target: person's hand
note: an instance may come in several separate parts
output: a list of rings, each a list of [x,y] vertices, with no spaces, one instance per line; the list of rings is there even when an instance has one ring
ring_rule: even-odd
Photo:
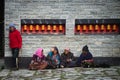
[[[67,59],[67,63],[68,62],[72,61],[72,59]]]
[[[58,60],[56,58],[55,62],[58,63]]]
[[[65,60],[68,62],[69,62],[69,59]]]
[[[64,66],[62,65],[59,66],[62,68],[64,68]]]
[[[39,64],[36,62],[34,62],[34,64]]]
[[[93,59],[88,59],[90,60],[85,60],[85,62],[93,62]]]
[[[82,63],[85,63],[86,61],[87,60],[83,60]]]
[[[84,62],[87,62],[87,60],[84,60]]]
[[[32,60],[31,63],[32,64],[35,62]]]
[[[69,59],[69,61],[72,61],[72,59]]]

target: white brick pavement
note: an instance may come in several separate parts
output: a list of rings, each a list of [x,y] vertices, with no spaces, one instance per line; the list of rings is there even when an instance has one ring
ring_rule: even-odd
[[[113,66],[115,67],[107,68],[79,68],[81,67],[70,68],[54,69],[39,70],[35,70],[21,69],[16,71],[8,70],[10,69],[5,69],[1,71],[0,72],[0,80],[18,80],[16,79],[23,80],[120,80],[120,67],[118,66]]]

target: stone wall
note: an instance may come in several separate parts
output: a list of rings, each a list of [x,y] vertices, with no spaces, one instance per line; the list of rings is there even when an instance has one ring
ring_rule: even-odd
[[[120,17],[120,1],[118,0],[5,0],[5,57],[10,57],[11,55],[10,49],[8,45],[9,42],[8,37],[8,24],[12,22],[16,23],[16,27],[20,32],[21,28],[21,19],[66,19],[66,35],[22,35],[23,40],[22,55],[20,56],[25,57],[31,57],[37,48],[42,47],[46,56],[52,46],[56,46],[59,48],[60,52],[61,53],[62,53],[65,47],[69,47],[71,50],[75,55],[76,56],[78,56],[81,52],[82,47],[87,44],[88,45],[91,52],[95,57],[120,57],[120,35],[74,35],[75,18],[76,19],[108,19],[115,18],[119,19]]]

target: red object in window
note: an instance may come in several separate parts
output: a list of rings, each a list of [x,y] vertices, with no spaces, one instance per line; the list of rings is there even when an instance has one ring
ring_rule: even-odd
[[[76,28],[76,32],[81,33],[82,33],[82,26],[81,25],[77,25]]]
[[[83,31],[86,33],[88,33],[88,29],[87,25],[83,25]]]
[[[27,30],[27,25],[24,25],[23,27],[23,31],[26,32]]]
[[[89,30],[90,32],[94,32],[94,26],[93,25],[89,25]]]
[[[59,25],[59,33],[64,33],[64,30],[63,25]]]
[[[36,25],[35,30],[38,31],[39,31],[39,25]]]
[[[107,27],[107,32],[111,32],[112,30],[111,25],[108,24]]]
[[[97,25],[95,25],[95,31],[99,33],[100,33],[100,27]]]
[[[33,30],[33,25],[30,25],[29,30],[30,31],[32,32]]]
[[[47,27],[48,32],[49,31],[51,30],[51,26],[49,24]]]
[[[75,29],[75,33],[80,33],[80,25],[76,25]]]
[[[53,32],[57,32],[57,26],[55,25],[53,25]]]
[[[106,29],[105,25],[102,24],[101,27],[101,32],[102,32],[106,33]]]
[[[112,31],[114,32],[118,32],[118,26],[114,24],[112,27]]]
[[[101,30],[104,30],[104,27],[106,26],[102,25],[101,26]]]
[[[80,27],[82,26],[78,25],[77,26],[77,31],[80,31]]]
[[[47,25],[47,32],[51,32],[52,30],[51,29],[51,25]]]
[[[63,31],[63,26],[61,25],[59,25],[59,31]]]
[[[45,25],[41,25],[41,31],[42,33],[45,32]]]

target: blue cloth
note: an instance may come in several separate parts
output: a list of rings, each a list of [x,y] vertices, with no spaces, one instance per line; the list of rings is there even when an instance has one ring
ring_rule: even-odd
[[[54,64],[55,64],[59,65],[60,63],[60,56],[57,54],[55,58],[58,62],[56,64],[53,58],[53,52],[49,52],[48,54],[53,63]]]
[[[15,24],[14,23],[10,23],[9,26],[10,27],[14,27],[15,29]]]
[[[78,59],[76,63],[79,65],[80,65],[82,61],[86,60],[93,59],[93,57],[91,53],[89,51],[87,54],[83,54],[83,52]]]

